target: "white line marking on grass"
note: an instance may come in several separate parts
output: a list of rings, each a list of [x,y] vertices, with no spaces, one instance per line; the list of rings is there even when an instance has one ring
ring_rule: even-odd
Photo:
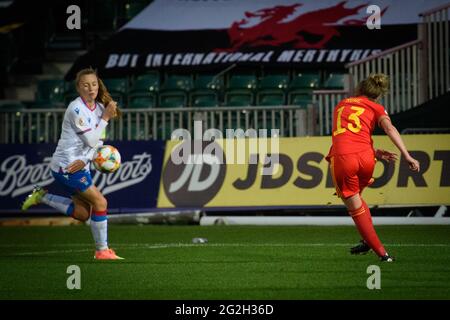
[[[92,251],[93,252],[95,251],[92,249],[80,249],[78,250],[61,250],[45,251],[25,252],[13,254],[9,255],[12,256],[19,256],[38,255],[57,254],[75,253]]]
[[[156,244],[138,244],[128,245],[126,244],[122,245],[118,244],[116,247],[139,247],[152,249],[165,248],[190,247],[346,247],[354,245],[354,243],[285,243],[287,244],[279,243],[209,243],[201,244],[179,243],[166,244],[162,243]],[[450,244],[384,244],[384,246],[399,247],[450,247]]]
[[[93,244],[91,243],[69,243],[71,244],[63,243],[52,243],[48,244],[38,243],[31,243],[29,244],[0,244],[0,247],[4,247],[6,248],[13,247],[11,248],[22,247],[44,247],[42,246],[51,247],[79,247],[77,246],[83,247],[90,246]]]
[[[207,243],[203,244],[181,243],[155,243],[151,244],[139,243],[116,243],[114,247],[146,247],[150,246],[155,247],[164,247],[171,246],[175,247],[190,246],[194,247],[199,246],[252,246],[287,247],[293,247],[302,246],[306,247],[323,246],[351,246],[356,244],[354,243]],[[31,244],[0,244],[0,247],[10,248],[27,247],[68,247],[81,247],[92,246],[92,243],[77,243],[55,244],[38,244],[35,243]],[[428,244],[420,243],[384,243],[383,246],[410,247],[450,247],[450,243],[446,244],[432,243]]]
[[[111,245],[115,248],[121,248],[129,250],[144,249],[160,249],[173,248],[198,247],[202,248],[213,247],[347,247],[355,244],[345,243],[266,243],[212,243],[202,244],[180,243],[158,243],[152,244],[130,243],[128,244],[121,244]],[[36,251],[30,252],[21,252],[9,255],[12,256],[44,255],[53,254],[57,254],[76,253],[94,251],[94,249],[71,249],[67,250]],[[450,244],[385,244],[386,247],[450,247]],[[66,244],[65,247],[90,246],[92,244]],[[13,248],[16,247],[11,244],[7,246]],[[7,245],[3,245],[5,248]]]

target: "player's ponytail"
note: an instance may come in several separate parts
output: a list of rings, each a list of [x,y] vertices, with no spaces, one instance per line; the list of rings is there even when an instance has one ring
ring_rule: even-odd
[[[377,100],[381,97],[388,92],[390,84],[389,77],[386,75],[381,73],[379,74],[373,74],[369,75],[369,77],[364,80],[360,82],[357,88],[357,95],[363,95],[367,97],[372,100]]]
[[[96,100],[103,104],[105,107],[113,100],[111,96],[106,87],[101,79],[97,76],[99,87],[97,98]],[[116,117],[121,117],[122,115],[122,113],[118,106],[116,109]]]

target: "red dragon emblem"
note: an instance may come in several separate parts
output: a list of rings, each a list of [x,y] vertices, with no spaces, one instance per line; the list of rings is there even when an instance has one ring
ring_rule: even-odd
[[[340,35],[335,25],[339,21],[350,16],[357,14],[360,9],[367,6],[367,4],[360,5],[353,8],[345,8],[346,1],[342,1],[334,6],[301,14],[292,20],[284,21],[288,17],[295,13],[297,8],[302,7],[301,3],[286,6],[280,5],[269,8],[265,8],[254,12],[245,12],[245,18],[232,24],[228,31],[231,47],[217,50],[233,52],[243,48],[266,46],[279,46],[283,44],[291,44],[293,48],[313,48],[320,49],[335,36]],[[355,19],[349,21],[345,21],[344,24],[349,25],[362,25],[367,21],[364,19],[359,20]],[[315,42],[309,41],[303,36],[307,34],[312,35],[314,38],[319,40]],[[260,20],[257,24],[251,23],[255,18]],[[383,14],[387,8],[382,11]]]

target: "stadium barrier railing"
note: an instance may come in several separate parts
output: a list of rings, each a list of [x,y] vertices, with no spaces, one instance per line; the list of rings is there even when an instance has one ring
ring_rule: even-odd
[[[193,136],[195,120],[201,120],[203,131],[214,128],[220,131],[225,138],[226,128],[235,129],[240,128],[244,130],[251,129],[268,129],[268,136],[272,135],[270,129],[279,129],[279,137],[294,137],[310,135],[314,135],[316,131],[316,112],[311,104],[307,106],[260,106],[236,107],[171,108],[124,109],[122,118],[112,121],[107,132],[107,138],[111,140],[147,140],[170,139],[173,131],[179,128],[187,129]],[[49,143],[58,141],[65,109],[27,109],[19,111],[0,111],[0,143]]]
[[[390,87],[388,93],[381,101],[389,113],[393,114],[408,110],[438,96],[450,91],[450,56],[449,17],[450,3],[420,14],[423,22],[418,24],[418,39],[395,47],[370,56],[364,59],[353,62],[346,65],[349,73],[346,83],[345,90],[321,90],[313,92],[313,103],[317,106],[319,115],[319,127],[320,135],[331,134],[331,123],[332,111],[337,102],[345,96],[349,96],[354,93],[354,89],[358,83],[373,73],[386,73],[390,78]]]
[[[350,63],[346,65],[349,70],[352,87],[372,73],[384,73],[390,76],[391,82],[390,89],[387,95],[382,101],[390,114],[407,110],[445,93],[450,90],[450,53],[449,20],[450,3],[444,5],[420,14],[422,22],[418,24],[418,39],[384,51],[361,60]]]
[[[351,63],[346,66],[349,70],[350,75],[351,87],[355,87],[358,83],[373,73],[382,73],[387,74],[390,78],[390,87],[386,96],[380,102],[385,106],[390,114],[408,110],[419,104],[424,102],[424,94],[421,88],[421,80],[424,76],[420,56],[423,49],[423,44],[421,40],[415,40],[405,44],[392,48],[358,61]]]
[[[425,84],[428,98],[431,99],[445,93],[450,90],[450,55],[449,22],[449,18],[450,2],[434,9],[421,13],[422,23],[419,27],[419,37],[423,42],[426,48],[422,60],[426,75],[427,82]]]

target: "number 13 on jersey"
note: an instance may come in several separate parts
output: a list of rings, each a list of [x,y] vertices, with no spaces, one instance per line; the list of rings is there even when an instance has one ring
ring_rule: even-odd
[[[347,131],[347,129],[354,133],[358,133],[361,129],[361,123],[359,118],[361,115],[365,110],[365,108],[353,106],[349,108],[354,111],[348,115],[347,122],[347,127],[342,127],[342,114],[346,106],[341,106],[343,107],[338,108],[337,113],[336,125],[336,129],[333,133],[333,136],[335,136],[343,133]]]

